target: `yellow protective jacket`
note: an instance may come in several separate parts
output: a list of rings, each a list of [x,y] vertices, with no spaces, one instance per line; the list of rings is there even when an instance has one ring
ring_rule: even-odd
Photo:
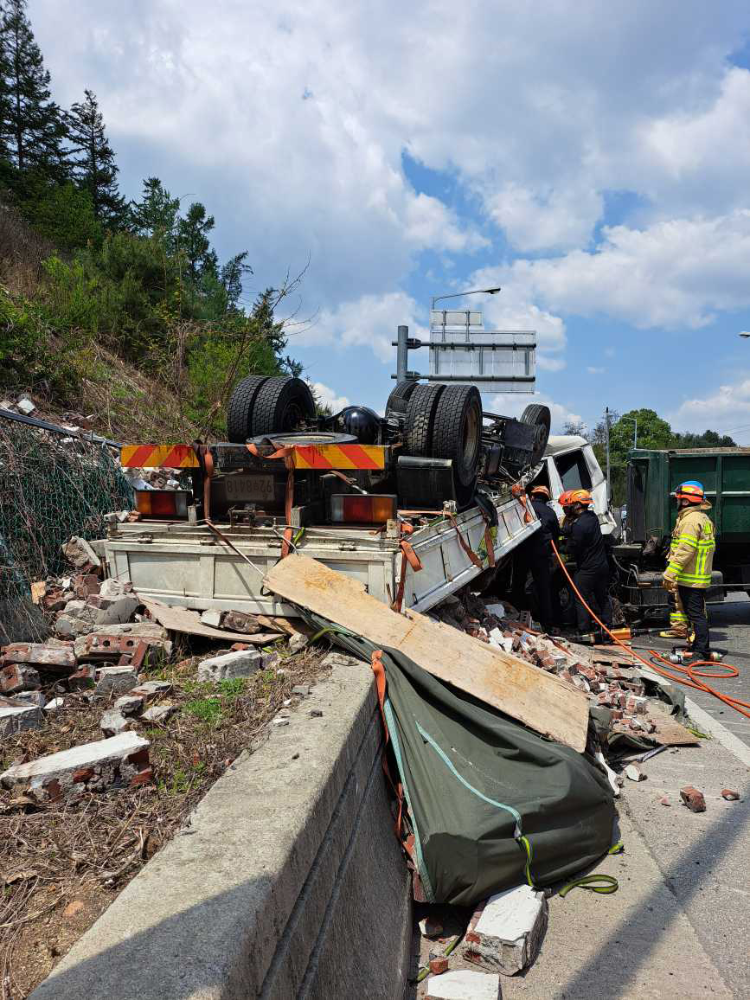
[[[713,559],[715,548],[714,526],[706,512],[712,508],[708,501],[698,506],[685,507],[679,512],[672,536],[667,568],[664,574],[665,578],[675,580],[678,585],[700,589],[706,589],[710,586]]]

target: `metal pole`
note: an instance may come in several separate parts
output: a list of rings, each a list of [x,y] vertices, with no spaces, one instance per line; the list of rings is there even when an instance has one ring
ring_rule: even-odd
[[[404,325],[398,325],[397,344],[397,382],[406,380],[408,367],[408,326]]]
[[[607,500],[608,506],[611,501],[611,481],[610,458],[610,412],[607,406],[605,409],[605,437],[606,459],[606,473],[607,495]]]
[[[638,429],[638,420],[636,416],[634,419],[635,428],[634,429],[634,449],[637,449]]]

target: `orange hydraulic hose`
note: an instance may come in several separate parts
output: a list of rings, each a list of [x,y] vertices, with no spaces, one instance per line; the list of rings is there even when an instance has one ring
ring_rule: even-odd
[[[750,703],[726,695],[702,681],[700,677],[717,678],[730,678],[739,676],[739,668],[730,664],[718,664],[712,661],[701,661],[685,666],[673,664],[654,650],[649,650],[650,655],[665,664],[668,670],[660,666],[652,660],[648,661],[622,642],[600,619],[589,606],[580,593],[559,553],[554,540],[550,540],[550,544],[563,571],[575,594],[592,617],[614,642],[633,658],[672,681],[710,694],[737,711],[746,718],[750,718]],[[698,670],[697,667],[712,668]]]

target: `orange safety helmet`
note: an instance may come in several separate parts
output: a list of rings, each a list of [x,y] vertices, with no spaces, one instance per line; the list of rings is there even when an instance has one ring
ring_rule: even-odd
[[[571,506],[578,503],[588,507],[593,501],[592,495],[588,490],[582,489],[578,489],[569,491],[564,506]]]
[[[683,499],[693,504],[702,504],[705,500],[705,496],[703,486],[699,481],[686,481],[676,488],[675,495],[678,500]]]
[[[530,492],[532,496],[538,495],[550,500],[551,498],[550,490],[546,486],[542,485],[537,485],[532,488]]]

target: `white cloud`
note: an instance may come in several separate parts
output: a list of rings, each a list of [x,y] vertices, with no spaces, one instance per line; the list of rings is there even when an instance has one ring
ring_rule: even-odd
[[[342,302],[337,308],[324,310],[310,326],[294,337],[292,344],[307,346],[324,346],[336,350],[351,348],[370,348],[380,361],[395,366],[395,348],[391,345],[397,334],[397,327],[402,324],[409,325],[409,337],[429,337],[428,331],[417,320],[417,303],[402,291],[377,296],[367,295],[353,301]],[[427,352],[422,351],[423,365],[427,366]]]
[[[591,366],[587,366],[586,372],[591,375],[601,375],[606,372],[606,368],[602,367]]]
[[[311,383],[311,388],[317,400],[324,406],[329,406],[334,413],[339,411],[350,404],[350,399],[344,395],[337,395],[335,390],[320,382]]]
[[[739,444],[750,444],[750,377],[745,377],[736,382],[722,385],[715,391],[705,396],[686,399],[669,417],[670,422],[676,430],[701,433],[708,429],[732,436]]]
[[[485,410],[513,417],[520,417],[526,407],[532,403],[546,405],[551,410],[551,433],[556,434],[562,434],[566,423],[579,423],[582,419],[580,414],[542,394],[489,394],[483,397],[483,403]]]

